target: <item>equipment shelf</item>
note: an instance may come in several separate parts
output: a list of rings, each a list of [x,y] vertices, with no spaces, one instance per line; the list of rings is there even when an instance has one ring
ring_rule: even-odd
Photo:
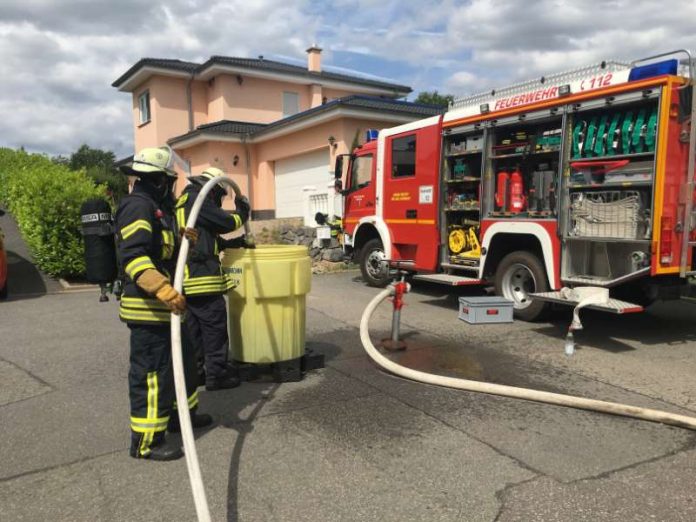
[[[548,154],[558,154],[560,150],[548,150],[544,151],[524,152],[507,154],[497,155],[492,155],[490,158],[494,160],[497,159],[503,159],[521,157],[534,156]]]
[[[446,180],[446,183],[451,184],[459,183],[472,182],[480,182],[480,178],[471,176],[470,177],[466,177],[458,179],[450,179]]]
[[[645,152],[625,154],[621,154],[605,156],[591,157],[575,157],[570,159],[571,162],[576,161],[597,161],[618,160],[625,159],[642,158],[654,156],[655,152]]]
[[[474,155],[483,153],[482,152],[482,150],[466,150],[468,151],[464,151],[449,153],[446,154],[447,157],[456,157]]]
[[[581,184],[569,183],[568,186],[569,189],[590,189],[613,188],[618,188],[616,189],[631,187],[649,187],[653,185],[653,181],[640,181],[632,182],[628,181],[626,182],[614,182],[595,184]]]
[[[451,207],[445,208],[446,213],[447,212],[479,212],[480,210],[480,206],[476,206],[478,207],[466,208],[459,208]]]

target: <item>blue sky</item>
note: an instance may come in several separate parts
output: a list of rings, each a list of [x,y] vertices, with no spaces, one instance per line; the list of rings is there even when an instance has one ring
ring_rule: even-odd
[[[696,17],[696,3],[692,0],[666,0],[659,3],[643,0],[538,0],[531,2],[512,0],[253,0],[118,0],[0,0],[0,127],[0,146],[20,147],[52,154],[68,154],[82,143],[113,150],[119,157],[133,152],[133,134],[130,96],[110,87],[111,82],[143,56],[202,61],[215,54],[245,57],[263,56],[302,64],[306,63],[305,49],[314,42],[323,48],[322,66],[378,76],[412,86],[415,92],[433,90],[458,95],[479,92],[494,87],[608,59],[630,59],[681,47],[696,48],[692,25]]]

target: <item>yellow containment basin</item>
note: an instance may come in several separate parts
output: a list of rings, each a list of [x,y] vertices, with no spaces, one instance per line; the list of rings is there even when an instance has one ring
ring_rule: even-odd
[[[222,261],[223,270],[237,285],[228,292],[228,326],[230,337],[230,349],[234,360],[248,363],[265,364],[296,359],[304,355],[305,347],[306,297],[311,287],[311,262],[307,247],[290,245],[259,245],[254,249],[225,249]]]

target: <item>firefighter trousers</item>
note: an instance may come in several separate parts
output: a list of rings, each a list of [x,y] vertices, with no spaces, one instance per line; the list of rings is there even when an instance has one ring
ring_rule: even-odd
[[[150,453],[150,449],[162,440],[171,415],[176,415],[176,408],[171,351],[170,323],[164,323],[159,326],[130,323],[130,360],[129,377],[130,417],[132,450],[139,456],[145,457]],[[182,326],[182,351],[189,409],[194,410],[198,404],[196,360],[195,348],[192,344],[186,328]]]
[[[204,360],[207,379],[222,378],[227,369],[229,344],[228,340],[226,302],[222,295],[207,295],[205,296],[187,296],[187,325],[194,344],[201,350]]]

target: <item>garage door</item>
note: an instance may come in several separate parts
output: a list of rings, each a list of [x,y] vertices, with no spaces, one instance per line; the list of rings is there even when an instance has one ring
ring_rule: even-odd
[[[330,181],[329,168],[329,155],[327,149],[276,161],[275,170],[276,218],[293,217],[303,217],[305,212],[305,199],[308,187],[312,187],[317,191],[326,190],[327,185]]]

